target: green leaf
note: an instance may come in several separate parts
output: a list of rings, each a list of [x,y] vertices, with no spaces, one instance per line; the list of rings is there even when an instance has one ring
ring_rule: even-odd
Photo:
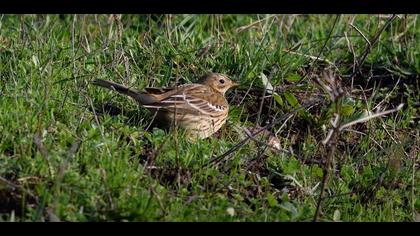
[[[285,192],[283,192],[280,198],[282,202],[287,202],[291,199],[289,199],[289,195]]]
[[[341,109],[342,109],[342,115],[345,116],[351,116],[353,114],[355,110],[353,106],[349,105],[343,105]]]
[[[287,211],[291,212],[293,218],[294,217],[298,214],[296,213],[298,213],[296,208],[292,203],[288,202],[285,202],[281,204],[280,207]]]
[[[152,142],[153,141],[152,136],[149,132],[145,131],[143,134],[146,139],[148,139],[148,141]]]
[[[299,103],[297,99],[293,94],[289,92],[285,92],[284,95],[284,96],[289,104],[293,107],[297,107],[297,106]]]
[[[275,100],[280,106],[284,106],[284,103],[280,95],[276,93],[274,93],[273,96]]]
[[[420,198],[417,198],[414,205],[415,205],[415,208],[420,208]]]
[[[274,207],[278,205],[278,201],[276,199],[271,193],[267,193],[267,197],[268,205],[269,203],[270,207]]]
[[[312,170],[317,177],[322,178],[323,176],[323,171],[320,167],[316,166],[314,166]]]
[[[247,78],[255,78],[256,76],[255,72],[254,71],[250,71],[247,76]]]
[[[299,167],[299,161],[298,161],[294,158],[289,158],[289,160],[283,167],[284,174],[288,174],[292,175],[298,171]]]
[[[287,75],[285,79],[287,80],[285,81],[292,82],[297,82],[301,80],[301,76],[297,74],[291,74]]]

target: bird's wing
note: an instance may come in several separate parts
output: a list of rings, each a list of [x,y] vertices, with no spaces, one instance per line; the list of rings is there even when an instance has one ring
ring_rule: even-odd
[[[200,114],[211,115],[211,116],[216,115],[223,113],[228,109],[226,100],[222,95],[215,92],[206,86],[199,84],[190,84],[170,91],[165,94],[161,94],[162,98],[159,102],[153,104],[149,104],[145,107],[163,109],[171,112],[182,113]]]

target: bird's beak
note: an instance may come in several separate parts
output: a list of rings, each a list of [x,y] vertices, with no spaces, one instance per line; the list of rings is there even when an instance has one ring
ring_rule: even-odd
[[[234,82],[232,82],[232,86],[230,87],[234,88],[239,86],[241,84]]]

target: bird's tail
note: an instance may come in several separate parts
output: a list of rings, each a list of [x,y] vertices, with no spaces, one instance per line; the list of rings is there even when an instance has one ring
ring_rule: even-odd
[[[122,94],[128,95],[138,102],[142,104],[150,104],[156,102],[156,99],[149,95],[143,94],[137,90],[132,88],[129,88],[120,84],[114,82],[98,79],[92,80],[92,84],[112,90],[114,90]]]

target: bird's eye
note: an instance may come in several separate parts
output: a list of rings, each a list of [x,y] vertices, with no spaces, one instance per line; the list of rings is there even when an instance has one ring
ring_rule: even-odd
[[[226,82],[222,79],[221,79],[218,81],[222,84],[224,84]]]

